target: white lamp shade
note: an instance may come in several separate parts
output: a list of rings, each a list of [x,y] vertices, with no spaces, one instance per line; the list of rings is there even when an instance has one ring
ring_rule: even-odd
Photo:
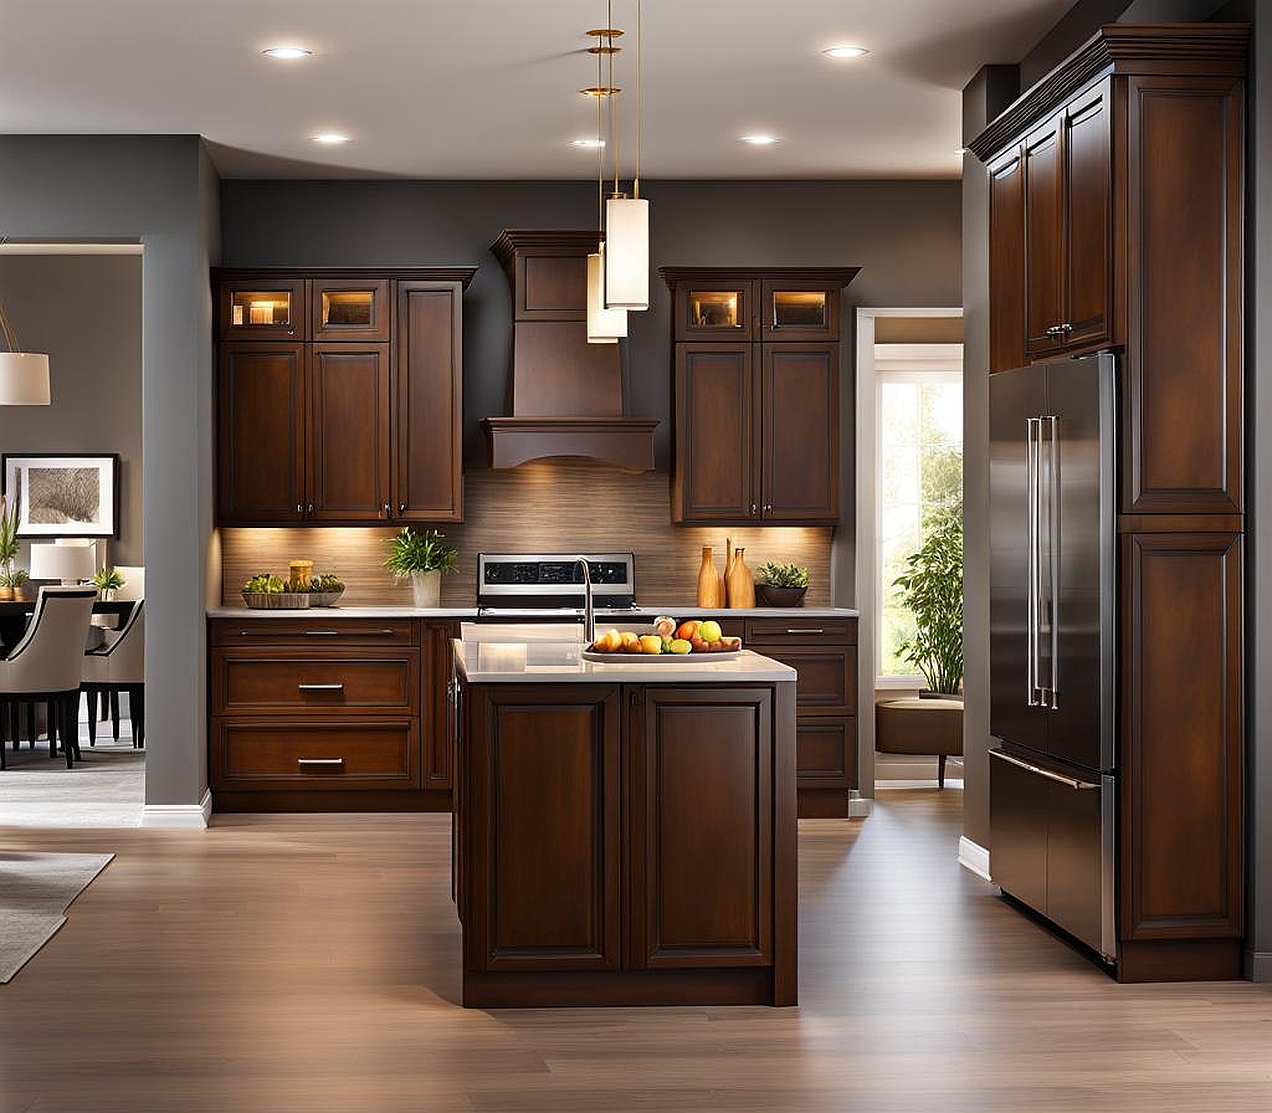
[[[645,199],[611,198],[606,201],[605,235],[606,241],[605,264],[605,308],[610,309],[618,308],[634,311],[647,311],[649,303],[649,202]]]
[[[604,304],[604,245],[602,242],[598,253],[589,254],[587,260],[587,343],[617,343],[617,338],[627,336],[627,312],[621,309],[605,309]]]
[[[32,544],[29,575],[34,580],[78,581],[91,578],[95,572],[95,549],[89,545]]]
[[[45,354],[14,352],[0,352],[0,405],[50,405],[50,394],[49,356]]]

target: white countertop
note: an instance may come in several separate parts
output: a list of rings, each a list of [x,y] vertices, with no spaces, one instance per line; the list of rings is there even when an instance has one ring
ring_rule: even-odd
[[[322,619],[348,618],[352,619],[447,618],[471,619],[477,616],[477,607],[418,608],[399,606],[342,605],[317,608],[256,610],[239,605],[208,608],[207,616],[213,618],[247,619],[265,618],[290,619],[306,616]],[[845,618],[860,617],[856,609],[828,607],[726,609],[722,608],[701,608],[689,605],[647,606],[643,604],[629,610],[611,611],[598,609],[596,615],[597,626],[620,624],[635,617],[667,615],[679,619],[710,617],[721,619],[767,618]]]
[[[747,650],[731,659],[714,659],[710,653],[673,658],[616,654],[613,662],[593,663],[581,660],[581,642],[533,641],[499,643],[458,641],[454,640],[456,672],[470,683],[614,683],[647,684],[795,682],[797,672],[789,666]]]

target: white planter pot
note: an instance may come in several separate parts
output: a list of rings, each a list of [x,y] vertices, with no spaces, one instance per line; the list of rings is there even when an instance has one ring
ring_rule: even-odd
[[[437,608],[440,604],[440,591],[441,573],[438,569],[431,571],[413,571],[410,578],[412,586],[414,607],[419,608]]]

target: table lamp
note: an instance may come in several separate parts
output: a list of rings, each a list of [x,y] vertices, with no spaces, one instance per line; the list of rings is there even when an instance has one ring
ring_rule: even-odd
[[[31,580],[60,580],[63,586],[74,586],[81,581],[91,578],[95,572],[94,549],[87,545],[33,544],[31,546],[30,574]]]

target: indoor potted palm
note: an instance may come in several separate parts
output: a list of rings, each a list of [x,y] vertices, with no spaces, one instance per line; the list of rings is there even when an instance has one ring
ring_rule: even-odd
[[[93,576],[92,581],[98,590],[99,596],[103,601],[110,601],[114,599],[115,593],[119,588],[123,587],[126,582],[116,567],[109,568],[103,567]]]
[[[961,503],[953,502],[934,512],[927,524],[923,545],[907,559],[905,573],[893,582],[900,590],[902,602],[914,615],[917,624],[914,635],[902,643],[900,648],[903,659],[913,664],[924,677],[927,687],[920,697],[959,697],[963,675],[963,540]]]
[[[399,579],[410,578],[415,606],[419,608],[435,608],[440,605],[440,575],[454,571],[458,555],[457,549],[446,542],[443,533],[430,529],[419,534],[408,526],[388,539],[390,554],[384,563]]]
[[[23,572],[23,580],[18,583],[14,582],[14,562],[18,554],[19,544],[18,536],[19,506],[16,498],[10,508],[6,497],[0,497],[0,599],[9,600],[14,599],[15,591],[27,577]]]

